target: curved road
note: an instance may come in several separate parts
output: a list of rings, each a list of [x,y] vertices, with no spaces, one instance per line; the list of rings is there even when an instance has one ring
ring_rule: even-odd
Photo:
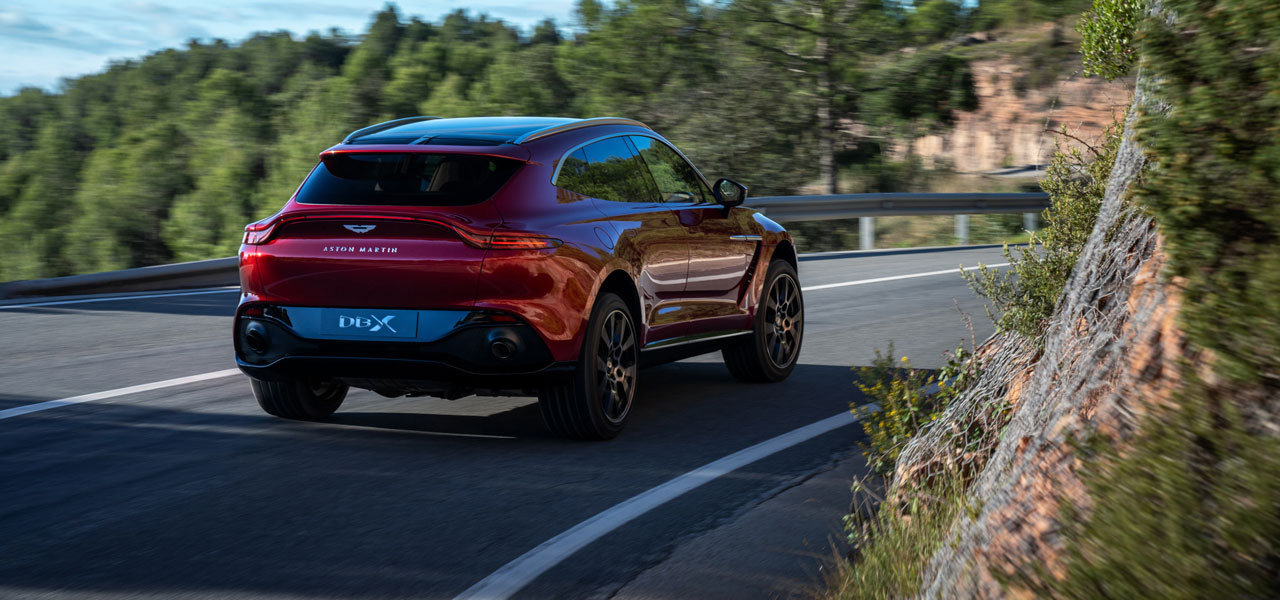
[[[49,408],[38,403],[234,368],[229,352],[234,291],[179,295],[151,294],[85,302],[55,299],[0,302],[0,598],[241,597],[300,598],[363,597],[452,598],[532,549],[598,513],[722,457],[845,411],[858,397],[849,366],[865,364],[890,341],[917,366],[940,367],[941,353],[971,339],[956,306],[972,316],[980,340],[992,331],[980,303],[954,271],[959,265],[1003,263],[998,247],[812,255],[802,258],[800,276],[806,291],[807,327],[801,363],[788,381],[774,385],[738,384],[713,354],[644,371],[635,411],[626,433],[610,443],[560,441],[543,432],[532,398],[390,399],[355,390],[331,423],[286,422],[261,414],[240,374]],[[772,490],[852,452],[859,428],[845,425],[738,468],[629,521],[547,569],[515,595],[521,598],[608,597],[690,536],[724,522]],[[48,408],[21,415],[21,407]]]

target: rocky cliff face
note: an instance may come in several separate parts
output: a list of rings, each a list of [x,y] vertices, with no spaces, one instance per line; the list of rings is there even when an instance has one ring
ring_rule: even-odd
[[[1143,157],[1127,133],[1115,164],[1098,221],[1050,325],[1043,352],[1012,336],[996,336],[979,349],[984,371],[978,383],[949,407],[942,421],[954,426],[933,428],[910,444],[899,463],[897,482],[912,482],[948,466],[960,466],[972,480],[970,491],[980,510],[974,519],[959,519],[943,546],[930,558],[921,594],[927,597],[1002,597],[1009,593],[998,581],[1061,575],[1061,506],[1066,499],[1087,510],[1088,498],[1078,474],[1077,444],[1101,433],[1122,446],[1133,435],[1138,419],[1152,407],[1168,401],[1179,380],[1178,362],[1187,352],[1185,337],[1174,322],[1180,302],[1176,283],[1161,280],[1164,259],[1155,225],[1125,202],[1125,192],[1142,167]],[[988,440],[987,444],[956,444],[956,427],[980,430],[983,435],[962,438]],[[991,406],[1008,406],[1008,411],[990,411]],[[1046,565],[1048,573],[1036,570],[1035,565]],[[1133,102],[1143,102],[1141,91]]]
[[[1133,80],[1129,78],[1109,82],[1080,75],[1078,54],[1071,53],[1059,60],[1068,65],[1064,70],[1070,73],[1044,87],[1019,91],[1033,70],[1045,67],[1028,58],[1004,57],[991,60],[977,60],[971,64],[980,105],[977,111],[959,114],[954,127],[944,133],[922,137],[915,141],[912,150],[930,165],[942,159],[959,172],[983,172],[1010,166],[1037,165],[1047,163],[1054,150],[1055,133],[1064,125],[1073,136],[1092,143],[1101,138],[1105,127],[1121,117],[1132,96]],[[1047,23],[1038,34],[1049,44],[1048,30],[1053,26]]]

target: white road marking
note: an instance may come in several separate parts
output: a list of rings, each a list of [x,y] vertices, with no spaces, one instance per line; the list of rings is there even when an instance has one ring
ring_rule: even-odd
[[[70,405],[90,402],[161,389],[233,376],[241,373],[237,368],[218,371],[138,385],[87,394],[56,400],[47,401],[0,410],[0,420]]]
[[[937,271],[885,277],[804,287],[802,289],[804,292],[851,286],[884,282],[907,279],[948,274],[957,274],[961,271],[969,271],[981,268],[979,265],[972,267],[956,268]],[[984,265],[989,268],[996,268],[1010,266],[1010,263]]]
[[[854,423],[867,413],[879,409],[873,404],[868,404],[865,412],[858,413],[844,412],[770,439],[707,464],[639,494],[580,523],[543,543],[508,563],[458,595],[454,600],[504,600],[512,596],[536,578],[586,546],[634,519],[694,489],[732,471],[823,434]]]
[[[55,301],[50,301],[21,304],[0,305],[0,310],[9,309],[85,303],[90,303],[142,299],[210,294],[218,293],[239,292],[239,287],[222,287],[224,288],[205,289],[189,291],[166,293],[130,295]]]
[[[949,252],[973,250],[980,250],[1003,247],[1004,244],[978,244],[974,245],[944,246],[932,246],[901,248],[883,248],[867,250],[844,250],[802,253],[797,256],[801,258],[812,257],[848,255],[854,257],[861,255],[872,255],[877,254],[884,255],[888,253],[920,253],[932,251],[937,252]]]

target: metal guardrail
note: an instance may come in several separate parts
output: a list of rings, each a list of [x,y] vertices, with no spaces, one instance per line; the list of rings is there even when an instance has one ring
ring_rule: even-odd
[[[875,231],[874,218],[878,216],[901,216],[955,214],[955,238],[961,245],[968,242],[968,216],[972,214],[995,213],[1024,213],[1024,229],[1036,230],[1039,212],[1050,206],[1049,196],[1043,193],[877,193],[870,194],[820,195],[748,198],[745,204],[762,212],[771,219],[780,222],[813,221],[858,218],[860,247],[864,250],[874,249]]]
[[[959,215],[993,213],[1037,213],[1049,207],[1049,196],[1043,193],[878,193],[874,194],[820,195],[748,198],[744,205],[759,210],[775,221],[784,222],[824,220],[884,216],[934,215],[943,214]]]
[[[1034,216],[1050,205],[1048,195],[1041,193],[988,193],[936,194],[882,193],[748,198],[745,205],[760,211],[775,221],[788,222],[859,218],[863,249],[873,247],[874,233],[873,217],[951,214],[957,216],[957,239],[967,240],[967,215],[987,213],[1023,213],[1028,215],[1027,229],[1035,229]],[[0,299],[26,296],[84,294],[231,285],[238,284],[237,257],[216,259],[38,280],[28,280],[0,283]]]
[[[237,256],[206,260],[36,280],[24,280],[0,283],[0,299],[27,296],[85,294],[115,292],[148,291],[152,290],[237,285],[239,281]]]

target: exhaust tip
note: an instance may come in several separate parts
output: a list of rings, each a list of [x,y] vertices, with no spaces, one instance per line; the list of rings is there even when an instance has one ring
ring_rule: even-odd
[[[499,338],[491,342],[490,347],[491,354],[496,358],[500,360],[507,360],[516,354],[517,346],[513,341],[506,338]]]
[[[269,340],[265,326],[257,322],[253,322],[248,325],[244,334],[243,339],[245,346],[255,353],[262,354],[266,352],[269,347]]]

